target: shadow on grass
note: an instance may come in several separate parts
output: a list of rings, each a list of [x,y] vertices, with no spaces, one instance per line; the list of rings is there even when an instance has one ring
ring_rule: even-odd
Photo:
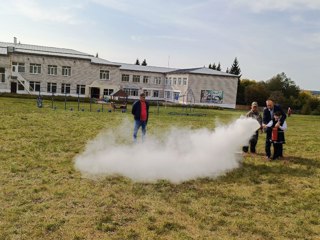
[[[243,162],[241,167],[230,172],[225,175],[217,179],[220,181],[243,181],[248,180],[251,182],[258,184],[262,182],[262,177],[270,177],[274,178],[275,183],[277,177],[280,178],[281,176],[302,177],[309,177],[317,174],[317,170],[320,166],[320,162],[310,159],[295,157],[286,157],[286,160],[277,160],[269,162],[264,162],[259,158],[255,158],[254,162],[250,161]]]
[[[288,157],[289,162],[295,164],[304,165],[308,167],[319,168],[320,168],[320,160],[310,159],[303,158],[297,157]]]

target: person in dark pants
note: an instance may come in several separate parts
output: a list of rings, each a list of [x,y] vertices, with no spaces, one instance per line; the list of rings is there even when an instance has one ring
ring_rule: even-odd
[[[266,126],[272,128],[271,136],[267,136],[267,137],[273,145],[274,149],[274,151],[272,159],[275,160],[279,158],[283,157],[283,144],[285,144],[285,141],[284,132],[287,128],[287,124],[285,120],[281,125],[277,124],[280,122],[281,114],[280,112],[276,112],[275,111],[273,120],[270,121]]]
[[[260,125],[261,126],[260,129],[262,129],[262,118],[260,112],[259,114],[258,106],[257,102],[252,102],[251,106],[251,110],[246,114],[246,117],[256,119]],[[250,152],[252,153],[256,153],[256,147],[258,140],[259,132],[259,128],[255,133],[250,139],[249,141],[249,146],[244,146],[243,147],[243,152],[247,153],[249,151],[249,147],[250,145]]]
[[[135,122],[134,127],[133,138],[135,143],[137,140],[137,134],[140,127],[141,127],[142,133],[142,140],[143,142],[146,134],[146,128],[148,120],[149,114],[149,104],[145,99],[145,93],[141,93],[140,96],[140,100],[137,101],[133,104],[132,109],[132,113],[134,116],[134,120]]]
[[[275,104],[274,104],[273,100],[269,99],[266,102],[266,107],[263,112],[263,115],[262,126],[266,132],[266,138],[265,147],[266,157],[269,161],[271,158],[271,152],[270,147],[271,149],[271,143],[270,139],[272,132],[272,127],[268,127],[267,125],[274,117],[274,113],[276,112],[280,112],[281,116],[281,117],[277,123],[276,127],[278,127],[282,125],[286,119],[286,115],[285,113],[279,105]]]

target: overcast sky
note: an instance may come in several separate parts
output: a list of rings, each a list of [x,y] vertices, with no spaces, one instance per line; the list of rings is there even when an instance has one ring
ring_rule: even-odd
[[[320,90],[320,0],[161,0],[12,0],[0,0],[0,42],[13,42],[13,36],[17,37],[21,43],[56,47],[69,48],[99,56],[110,61],[132,63],[138,58],[141,62],[146,58],[148,65],[156,66],[186,68],[207,66],[211,63],[220,63],[223,71],[230,67],[237,56],[242,73],[242,78],[247,78],[259,81],[265,81],[284,71],[301,89]]]

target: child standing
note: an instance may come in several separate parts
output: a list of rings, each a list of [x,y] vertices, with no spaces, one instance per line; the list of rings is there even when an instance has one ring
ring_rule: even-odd
[[[274,113],[274,117],[267,125],[267,127],[271,127],[272,129],[272,131],[268,133],[267,134],[267,138],[273,145],[274,149],[274,153],[272,159],[274,160],[280,158],[278,157],[283,157],[283,144],[285,144],[285,141],[284,132],[287,128],[287,124],[285,120],[281,125],[280,120],[281,116],[281,112],[276,112]]]

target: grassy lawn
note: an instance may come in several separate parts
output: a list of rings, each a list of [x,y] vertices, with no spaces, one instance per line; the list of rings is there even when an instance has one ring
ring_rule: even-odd
[[[133,124],[130,112],[97,112],[98,107],[94,105],[91,111],[78,111],[76,102],[65,111],[63,103],[57,103],[57,110],[50,109],[50,101],[46,101],[42,109],[37,109],[35,100],[15,99],[1,97],[0,105],[0,239],[139,239],[319,239],[320,227],[320,117],[292,115],[287,121],[289,127],[286,133],[287,144],[283,146],[286,161],[265,162],[263,155],[265,135],[260,135],[258,150],[260,154],[254,156],[246,155],[241,167],[215,179],[207,178],[189,181],[179,184],[173,184],[165,180],[154,183],[136,183],[125,177],[106,177],[97,181],[85,178],[74,167],[74,158],[84,150],[87,142],[93,139],[104,129],[115,129],[126,117]],[[239,111],[195,109],[195,113],[205,113],[205,116],[183,116],[169,115],[168,112],[184,112],[181,108],[161,108],[158,115],[156,106],[151,109],[148,135],[155,135],[171,126],[188,126],[195,129],[205,127],[213,130],[217,122],[227,123],[237,118],[244,113]]]

